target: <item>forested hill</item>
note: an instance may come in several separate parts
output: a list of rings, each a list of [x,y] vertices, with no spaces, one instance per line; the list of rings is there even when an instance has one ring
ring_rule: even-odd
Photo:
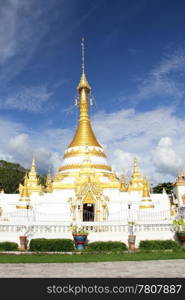
[[[19,191],[18,192],[19,183],[23,183],[25,175],[30,170],[26,169],[19,164],[17,163],[13,163],[2,160],[0,160],[0,190],[4,189],[4,192],[7,193],[18,193]],[[41,183],[44,187],[46,180],[46,176],[45,174],[43,175],[38,175],[39,183]]]
[[[8,162],[3,160],[0,160],[0,189],[5,189],[3,190],[7,193],[17,193],[18,191],[19,182],[20,183],[22,183],[25,175],[28,170],[27,170],[19,164],[15,163]]]

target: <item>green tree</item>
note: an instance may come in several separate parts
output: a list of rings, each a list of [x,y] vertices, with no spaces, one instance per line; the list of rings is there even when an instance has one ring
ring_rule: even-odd
[[[45,187],[46,187],[46,183],[47,175],[45,174],[39,174],[38,176],[38,180],[39,184],[40,184]]]
[[[22,183],[24,179],[25,173],[26,175],[27,170],[20,165],[15,163],[11,163],[3,160],[0,160],[0,189],[5,189],[3,190],[7,193],[18,193],[19,182],[20,183]]]
[[[173,190],[173,183],[169,182],[163,182],[165,183],[160,183],[154,187],[153,188],[153,193],[162,193],[163,191],[163,189],[164,187],[167,193],[168,194],[172,194]]]
[[[16,163],[13,163],[2,160],[0,160],[0,190],[3,189],[5,193],[17,193],[19,192],[18,187],[19,189],[19,184],[22,183],[23,185],[25,174],[29,172],[30,170],[24,168],[20,165]],[[40,184],[43,186],[45,186],[46,182],[46,175],[44,174],[42,175],[38,175],[38,179]]]

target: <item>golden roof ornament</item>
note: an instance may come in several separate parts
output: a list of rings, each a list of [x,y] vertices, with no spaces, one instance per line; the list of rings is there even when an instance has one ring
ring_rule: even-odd
[[[31,171],[32,173],[36,172],[35,161],[35,157],[33,157],[32,162]]]
[[[137,191],[142,192],[143,190],[143,177],[140,173],[138,167],[138,163],[137,158],[134,158],[134,162],[133,171],[130,182],[129,183],[128,187],[128,191]]]
[[[21,196],[19,200],[19,205],[16,206],[16,208],[21,209],[29,209],[31,208],[30,203],[29,193],[28,188],[28,177],[26,173],[24,180],[24,183],[22,187],[21,194]]]
[[[23,189],[21,193],[21,198],[29,199],[28,184],[28,179],[27,174],[26,174],[24,182]]]
[[[140,176],[140,173],[138,167],[138,162],[136,157],[134,158],[134,162],[133,175],[132,176],[133,178],[136,177]]]
[[[145,198],[150,198],[150,192],[149,187],[145,176],[144,180],[143,191],[142,197]]]
[[[125,177],[123,174],[121,177],[120,188],[120,190],[124,192],[128,190],[127,189]]]
[[[30,195],[34,192],[37,192],[40,196],[42,193],[42,187],[38,182],[37,174],[36,169],[35,157],[34,159],[33,157],[31,168],[28,174],[26,174],[27,186],[29,195]],[[19,193],[21,194],[23,189],[23,185],[21,183],[19,186]]]
[[[147,181],[146,176],[143,181],[143,192],[142,194],[141,205],[138,207],[142,209],[147,208],[154,208],[154,203],[153,205],[152,200],[150,196],[150,187]]]

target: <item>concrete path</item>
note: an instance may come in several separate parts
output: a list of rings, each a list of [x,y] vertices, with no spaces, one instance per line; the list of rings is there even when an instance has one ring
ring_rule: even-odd
[[[180,259],[178,260],[169,260],[143,261],[141,262],[137,261],[115,262],[84,263],[46,263],[36,264],[32,263],[24,264],[0,264],[0,278],[9,278],[7,277],[16,278],[69,278],[121,278],[153,278],[159,277],[164,278],[185,278],[185,260]]]

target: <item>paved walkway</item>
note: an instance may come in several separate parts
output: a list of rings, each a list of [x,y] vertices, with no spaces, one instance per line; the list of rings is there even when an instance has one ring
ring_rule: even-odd
[[[149,278],[153,277],[154,278],[158,277],[165,278],[185,278],[185,260],[180,259],[178,260],[171,260],[141,261],[143,262],[136,261],[114,262],[85,263],[46,263],[36,264],[32,263],[24,264],[0,264],[0,278],[6,278],[10,277],[15,278],[71,278],[115,278]]]

